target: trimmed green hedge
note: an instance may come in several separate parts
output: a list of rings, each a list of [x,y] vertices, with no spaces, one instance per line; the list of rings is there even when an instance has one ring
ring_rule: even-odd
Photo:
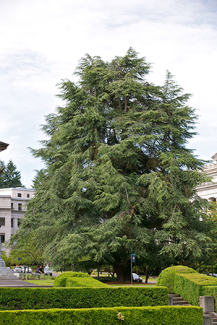
[[[83,308],[106,307],[127,306],[131,307],[150,306],[159,306],[168,305],[168,289],[163,287],[122,287],[112,288],[108,286],[104,288],[7,288],[0,288],[0,310],[42,309],[59,308]]]
[[[157,281],[157,285],[162,286],[166,286],[168,289],[170,294],[171,293],[176,293],[174,288],[174,284],[175,274],[179,273],[180,274],[196,273],[199,274],[196,271],[191,268],[189,268],[185,266],[172,266],[174,267],[169,267],[162,271],[159,276]]]
[[[107,285],[100,282],[95,279],[86,273],[78,272],[65,272],[56,277],[56,278],[54,282],[54,287],[107,287]]]
[[[202,296],[207,295],[209,285],[210,286],[217,286],[217,280],[216,278],[201,274],[196,273],[198,274],[177,274],[175,275],[174,288],[176,294],[178,294],[192,305],[199,306],[199,296]]]
[[[110,325],[121,324],[120,320],[118,320],[117,313],[121,313],[124,318],[123,325],[167,325],[203,325],[203,312],[202,308],[196,307],[181,307],[164,306],[160,307],[146,307],[128,308],[124,307],[106,308],[101,308],[69,310],[57,309],[51,310],[39,310],[35,311],[31,310],[26,311],[0,311],[0,324],[27,325],[45,324],[48,325],[56,324],[60,325],[64,324],[87,325],[103,325],[108,324]]]

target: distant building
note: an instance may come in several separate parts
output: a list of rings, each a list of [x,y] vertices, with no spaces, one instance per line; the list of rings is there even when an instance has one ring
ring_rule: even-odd
[[[8,147],[9,144],[5,143],[1,141],[0,142],[0,152],[4,150]]]
[[[8,147],[9,144],[5,143],[1,141],[0,142],[0,152],[4,150]],[[4,167],[0,169],[0,175],[2,173],[5,168],[6,167]]]
[[[34,195],[34,189],[26,189],[21,187],[19,188],[8,188],[0,189],[0,234],[2,243],[10,239],[10,238],[15,232],[19,227],[20,219],[24,217],[26,210],[26,204]]]
[[[214,161],[214,163],[207,164],[204,169],[203,172],[205,172],[207,175],[212,177],[212,182],[206,183],[201,184],[198,188],[197,186],[197,192],[199,196],[210,201],[216,202],[217,200],[217,152],[215,155],[211,157]]]

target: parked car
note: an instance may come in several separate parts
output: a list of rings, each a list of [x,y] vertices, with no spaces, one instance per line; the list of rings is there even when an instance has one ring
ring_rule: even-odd
[[[133,281],[140,282],[142,282],[142,278],[140,277],[138,277],[140,276],[135,273],[132,273]]]
[[[15,272],[22,273],[22,269],[21,266],[17,266],[12,270]]]
[[[28,266],[22,265],[18,266],[16,266],[13,270],[14,272],[23,273],[32,273],[32,269]]]
[[[210,273],[206,274],[206,275],[214,277],[217,277],[217,274],[215,273]]]
[[[48,266],[47,265],[44,269],[44,273],[45,275],[49,275],[52,276],[53,270]]]

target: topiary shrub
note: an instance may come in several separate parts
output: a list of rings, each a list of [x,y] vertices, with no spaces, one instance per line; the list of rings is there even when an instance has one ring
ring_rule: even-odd
[[[54,287],[106,287],[107,285],[100,282],[94,279],[89,275],[87,273],[77,272],[64,272],[57,277],[54,282]]]
[[[174,290],[174,284],[175,274],[180,273],[180,274],[197,273],[196,271],[191,268],[187,268],[189,267],[178,265],[180,266],[175,266],[167,268],[161,272],[157,281],[157,285],[160,286],[164,286],[168,288],[170,294],[171,293],[175,293]]]

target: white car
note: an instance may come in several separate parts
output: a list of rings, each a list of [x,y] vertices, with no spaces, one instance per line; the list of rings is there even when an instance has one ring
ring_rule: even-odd
[[[32,269],[30,267],[21,265],[22,266],[16,266],[13,270],[14,272],[23,273],[32,273]]]
[[[133,281],[140,282],[142,282],[142,278],[138,277],[140,276],[135,273],[132,273]]]
[[[15,272],[22,273],[22,269],[21,266],[17,266],[12,270]]]

